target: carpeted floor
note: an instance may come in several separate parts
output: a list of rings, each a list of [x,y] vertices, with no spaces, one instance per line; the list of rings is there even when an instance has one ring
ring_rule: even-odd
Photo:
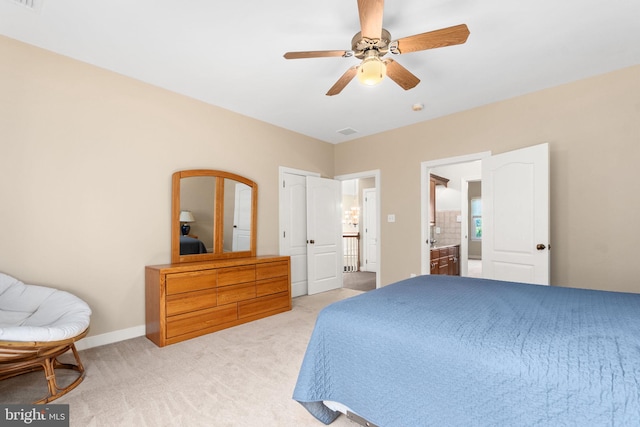
[[[482,261],[480,260],[469,259],[468,262],[468,276],[470,277],[474,277],[481,278],[482,276]]]
[[[360,271],[358,272],[351,272],[343,273],[343,287],[346,288],[355,290],[366,291],[372,290],[376,288],[376,272],[364,272]]]
[[[143,337],[81,351],[80,356],[86,370],[85,380],[73,391],[53,402],[70,404],[70,426],[145,426],[234,427],[238,426],[319,427],[323,425],[291,398],[301,362],[319,310],[332,302],[361,293],[345,288],[319,294],[294,298],[292,311],[280,314],[163,348],[159,348]],[[46,384],[41,371],[0,382],[0,403],[28,403],[46,394]],[[358,427],[342,415],[333,423],[331,427]]]

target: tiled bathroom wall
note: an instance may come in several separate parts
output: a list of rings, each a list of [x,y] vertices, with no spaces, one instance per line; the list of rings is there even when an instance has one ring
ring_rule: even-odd
[[[436,246],[460,244],[461,228],[461,224],[458,220],[461,216],[461,211],[436,211],[436,224],[432,228],[433,233],[432,238],[436,240]]]

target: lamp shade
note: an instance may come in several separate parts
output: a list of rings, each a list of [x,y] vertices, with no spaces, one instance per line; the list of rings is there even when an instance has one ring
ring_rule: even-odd
[[[185,210],[180,212],[179,221],[182,222],[193,222],[196,220],[191,212],[192,211],[190,211]]]
[[[372,86],[381,82],[386,74],[386,65],[378,56],[376,51],[371,50],[366,52],[363,60],[358,69],[358,78],[361,83]]]

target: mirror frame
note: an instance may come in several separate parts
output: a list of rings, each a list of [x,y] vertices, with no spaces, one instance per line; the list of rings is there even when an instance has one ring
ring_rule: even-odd
[[[171,263],[178,263],[217,260],[222,259],[256,257],[257,215],[257,208],[258,188],[255,182],[247,178],[229,172],[205,169],[176,171],[172,176],[172,199],[171,232]],[[214,222],[214,247],[212,253],[183,255],[180,254],[180,223],[179,219],[180,211],[180,187],[181,179],[190,177],[215,177]],[[224,179],[231,179],[244,184],[252,188],[250,250],[233,252],[223,252],[224,183]]]

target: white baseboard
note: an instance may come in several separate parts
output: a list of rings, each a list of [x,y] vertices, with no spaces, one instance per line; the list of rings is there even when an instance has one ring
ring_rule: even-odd
[[[140,337],[145,335],[146,329],[145,325],[138,326],[116,331],[111,332],[94,336],[89,336],[82,339],[76,343],[77,350],[83,350],[134,338]]]

